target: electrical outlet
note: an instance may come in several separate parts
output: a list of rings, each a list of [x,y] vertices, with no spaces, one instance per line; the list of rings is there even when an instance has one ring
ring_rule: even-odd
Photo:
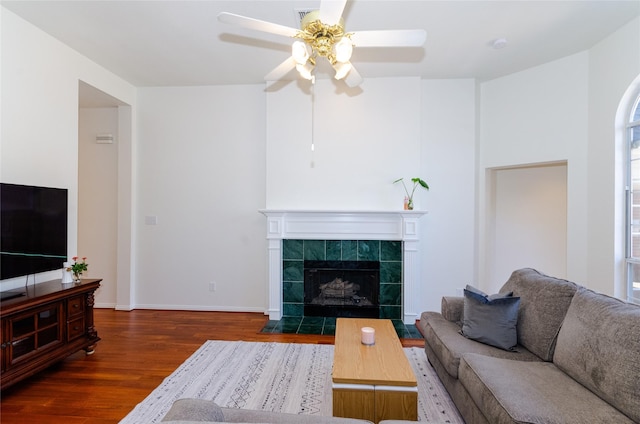
[[[213,281],[209,283],[209,291],[211,292],[215,292],[216,290],[216,283]]]

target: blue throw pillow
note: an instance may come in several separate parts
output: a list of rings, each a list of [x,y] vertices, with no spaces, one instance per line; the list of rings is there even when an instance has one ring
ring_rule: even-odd
[[[475,288],[468,286],[464,290],[464,304],[462,334],[467,338],[506,350],[513,350],[517,343],[517,332],[516,328],[520,301],[520,297],[514,297],[509,293],[489,296]]]

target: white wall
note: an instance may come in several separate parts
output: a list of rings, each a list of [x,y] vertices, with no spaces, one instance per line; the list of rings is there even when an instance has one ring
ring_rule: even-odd
[[[422,132],[422,153],[420,174],[428,179],[430,191],[422,196],[424,208],[430,212],[422,220],[421,232],[422,246],[422,310],[439,311],[442,296],[453,296],[458,294],[457,289],[474,282],[475,199],[476,139],[476,84],[472,79],[454,80],[428,80],[421,83],[422,98],[420,115]]]
[[[395,178],[420,176],[429,182],[433,190],[417,192],[416,207],[434,210],[421,223],[428,240],[423,245],[423,308],[436,308],[442,294],[454,294],[456,288],[473,277],[474,82],[469,80],[423,82],[411,79],[378,79],[365,82],[362,94],[353,97],[335,93],[330,80],[319,80],[315,89],[315,153],[310,152],[311,99],[295,84],[268,93],[264,110],[264,90],[261,86],[144,88],[139,91],[139,118],[138,257],[137,307],[148,307],[232,310],[262,310],[266,297],[266,219],[256,211],[261,208],[378,209],[401,209],[404,195],[401,187],[391,184]],[[157,216],[158,225],[144,225],[145,216]],[[215,280],[217,292],[208,292],[208,283]],[[250,266],[242,265],[242,255],[250,257]],[[447,225],[453,215],[459,225]],[[438,252],[447,252],[445,261]],[[454,160],[459,166],[448,166]]]
[[[82,80],[130,104],[135,104],[135,88],[120,78],[100,67],[4,8],[1,8],[1,25],[0,34],[2,71],[1,78],[1,101],[0,181],[14,183],[61,187],[69,189],[68,253],[70,257],[77,254],[78,198],[78,82]],[[3,290],[24,284],[24,278],[1,281],[0,286]],[[38,282],[60,277],[61,273],[57,271],[37,275]]]
[[[495,201],[491,179],[486,176],[492,169],[559,162],[567,162],[567,254],[566,275],[557,275],[582,283],[586,282],[587,236],[587,169],[588,147],[587,142],[588,106],[588,52],[583,52],[529,70],[484,83],[481,87],[479,164],[477,177],[479,182],[478,204],[479,218],[478,224],[479,246],[477,253],[479,286],[487,289],[497,283],[490,279],[504,277],[496,275],[492,253],[500,240],[495,240],[494,211],[491,203]]]
[[[76,255],[87,258],[89,269],[84,278],[102,278],[101,286],[96,292],[94,304],[98,307],[114,307],[116,303],[117,284],[118,184],[118,148],[120,144],[118,126],[119,115],[116,106],[107,108],[80,108],[79,113],[78,136],[79,151],[78,212],[78,249]],[[113,134],[114,140],[112,144],[98,144],[95,137],[99,134]]]
[[[420,78],[415,78],[367,79],[358,91],[352,93],[336,90],[334,85],[343,83],[325,79],[317,80],[313,92],[314,103],[312,108],[312,96],[293,83],[267,93],[267,208],[362,210],[374,209],[385,210],[402,209],[404,195],[403,186],[391,184],[398,178],[422,177],[428,181],[428,175],[420,175],[421,142],[420,137]],[[422,192],[414,197],[416,209],[421,209]],[[315,150],[312,155],[311,147],[312,109]]]
[[[265,207],[265,114],[263,85],[246,86],[145,88],[139,90],[138,134],[139,138],[137,169],[139,183],[136,198],[137,245],[136,254],[137,282],[135,289],[136,306],[143,308],[264,311],[266,307],[266,220],[257,210]],[[157,225],[146,225],[146,217],[156,217]],[[216,292],[210,291],[210,282],[216,282]]]

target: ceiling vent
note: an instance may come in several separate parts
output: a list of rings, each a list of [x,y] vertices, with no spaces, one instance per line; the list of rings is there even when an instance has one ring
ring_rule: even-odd
[[[313,11],[315,10],[313,9],[294,9],[294,17],[296,25],[295,27],[297,28],[301,28],[301,23],[304,16]]]
[[[96,137],[96,143],[101,144],[113,144],[114,140],[114,136],[112,134],[108,134],[104,133],[106,134],[97,134]]]

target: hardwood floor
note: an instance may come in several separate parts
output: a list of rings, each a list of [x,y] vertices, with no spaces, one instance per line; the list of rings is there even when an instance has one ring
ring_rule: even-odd
[[[243,313],[135,310],[130,312],[107,309],[95,309],[96,328],[102,340],[97,345],[95,354],[88,356],[80,352],[36,375],[1,392],[0,421],[4,424],[24,423],[37,424],[94,424],[117,423],[199,347],[207,340],[235,340],[333,344],[334,336],[283,334],[268,334],[260,332],[269,318],[259,313]],[[424,341],[417,339],[401,339],[404,347],[424,347]]]

